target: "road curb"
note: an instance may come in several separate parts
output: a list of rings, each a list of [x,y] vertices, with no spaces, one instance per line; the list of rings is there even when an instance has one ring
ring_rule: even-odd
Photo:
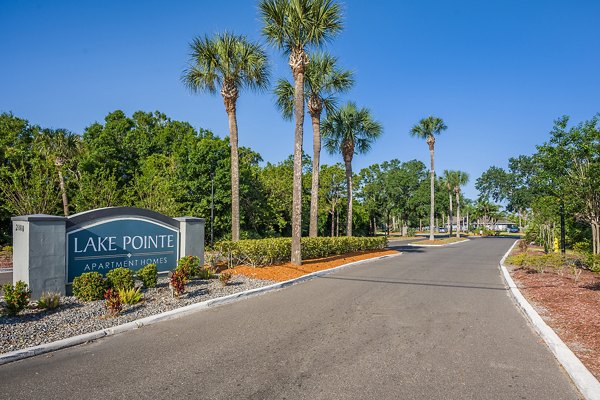
[[[541,336],[556,358],[568,374],[575,385],[586,400],[600,400],[600,383],[583,364],[552,329],[548,326],[521,293],[504,264],[506,259],[518,241],[516,240],[500,261],[499,266],[506,284],[514,301],[532,325],[537,333]]]
[[[403,253],[398,253],[352,262],[333,268],[314,272],[294,279],[217,298],[207,300],[129,322],[124,324],[44,344],[6,353],[0,355],[0,365],[58,350],[78,345],[105,337],[137,329],[160,322],[182,317],[191,313],[211,307],[229,303],[252,297],[283,288],[321,276],[352,266],[379,260],[396,257]]]
[[[466,242],[472,240],[468,238],[464,239],[466,240],[461,240],[461,241],[444,244],[432,245],[434,244],[425,244],[411,243],[407,244],[408,246],[417,247],[444,247],[453,245]]]

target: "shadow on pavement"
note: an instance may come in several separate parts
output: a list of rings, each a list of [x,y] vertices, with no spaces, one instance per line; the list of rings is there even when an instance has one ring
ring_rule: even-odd
[[[482,286],[475,285],[456,283],[413,281],[409,279],[399,280],[392,280],[384,278],[359,278],[339,276],[333,276],[330,275],[318,277],[318,279],[327,279],[351,281],[364,282],[380,283],[404,285],[439,287],[457,288],[485,290],[506,291],[509,290],[502,286],[490,286],[480,285]]]

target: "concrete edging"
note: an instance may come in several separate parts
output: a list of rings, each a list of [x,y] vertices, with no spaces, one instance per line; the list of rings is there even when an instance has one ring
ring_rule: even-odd
[[[521,293],[513,280],[504,264],[506,259],[518,241],[516,240],[500,261],[499,266],[506,284],[514,301],[552,352],[586,400],[600,400],[600,383],[552,329],[543,320]]]
[[[316,277],[325,275],[341,269],[369,262],[398,256],[403,253],[398,253],[352,262],[333,268],[314,272],[294,279],[217,298],[207,300],[136,320],[127,323],[104,329],[44,344],[6,353],[0,355],[0,365],[58,350],[71,347],[91,341],[129,331],[156,323],[181,317],[203,309],[236,301],[266,293],[274,290],[278,290]]]
[[[408,246],[417,247],[444,247],[453,245],[469,241],[472,239],[466,238],[465,239],[460,241],[444,244],[425,244],[411,243],[407,244]]]

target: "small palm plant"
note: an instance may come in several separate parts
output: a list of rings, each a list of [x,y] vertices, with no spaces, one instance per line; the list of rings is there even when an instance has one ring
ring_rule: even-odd
[[[370,111],[366,108],[358,109],[355,103],[349,102],[337,111],[329,115],[323,124],[324,144],[325,148],[332,154],[341,154],[345,164],[347,187],[347,236],[352,236],[352,180],[353,176],[352,169],[352,161],[355,153],[363,154],[369,151],[372,144],[377,138],[381,136],[383,129],[380,123],[372,119]]]

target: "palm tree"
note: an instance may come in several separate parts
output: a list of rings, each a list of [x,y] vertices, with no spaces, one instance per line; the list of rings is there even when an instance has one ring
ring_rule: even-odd
[[[468,173],[460,171],[455,171],[454,183],[454,187],[453,189],[455,193],[456,197],[457,219],[457,228],[456,237],[460,237],[460,226],[461,222],[460,217],[460,198],[461,186],[467,185],[469,178]]]
[[[81,151],[81,137],[78,135],[63,129],[51,130],[53,129],[44,129],[39,137],[40,151],[47,158],[55,165],[58,175],[62,198],[64,216],[69,216],[69,205],[63,171],[65,166]]]
[[[443,173],[442,182],[448,191],[449,199],[449,236],[452,236],[452,230],[453,220],[452,222],[453,214],[453,201],[452,194],[456,185],[457,173],[459,171],[454,171],[444,170]]]
[[[354,82],[351,71],[343,71],[336,66],[337,59],[326,53],[317,53],[311,57],[310,63],[306,66],[305,75],[305,84],[304,93],[313,128],[313,145],[312,178],[310,210],[309,237],[316,237],[318,225],[318,204],[321,137],[320,129],[322,113],[324,109],[328,115],[335,111],[337,102],[335,95],[350,89]],[[286,119],[291,119],[293,115],[294,97],[294,87],[287,79],[280,79],[275,89],[275,93],[277,97],[277,105]]]
[[[323,124],[324,147],[332,154],[337,153],[341,153],[345,164],[347,187],[347,236],[352,236],[352,160],[355,153],[364,154],[370,149],[372,143],[381,135],[383,130],[381,124],[372,119],[370,111],[366,108],[357,109],[356,104],[352,102],[349,102],[337,111],[329,115]]]
[[[448,129],[441,118],[430,116],[420,120],[418,124],[412,127],[410,132],[411,136],[415,136],[422,139],[426,139],[426,143],[429,145],[431,167],[430,172],[430,194],[431,198],[430,205],[430,233],[429,240],[434,240],[434,223],[435,195],[434,182],[435,178],[434,163],[434,151],[435,139],[434,135],[439,135],[442,131]]]
[[[289,56],[289,64],[291,68],[294,81],[294,112],[295,118],[294,159],[291,262],[297,265],[301,264],[301,205],[302,149],[304,113],[304,79],[305,69],[310,61],[306,52],[307,47],[314,46],[318,47],[331,38],[342,29],[340,5],[331,0],[262,0],[259,5],[263,23],[263,33],[269,43],[276,47],[285,51]]]
[[[268,86],[269,76],[268,61],[266,53],[259,44],[251,42],[244,36],[225,32],[211,37],[195,37],[190,45],[190,65],[184,72],[182,78],[183,83],[193,92],[207,92],[213,94],[220,90],[228,117],[231,153],[232,241],[239,240],[240,223],[239,200],[239,169],[238,146],[238,130],[236,114],[236,105],[240,90],[247,88],[254,90],[264,89]]]

